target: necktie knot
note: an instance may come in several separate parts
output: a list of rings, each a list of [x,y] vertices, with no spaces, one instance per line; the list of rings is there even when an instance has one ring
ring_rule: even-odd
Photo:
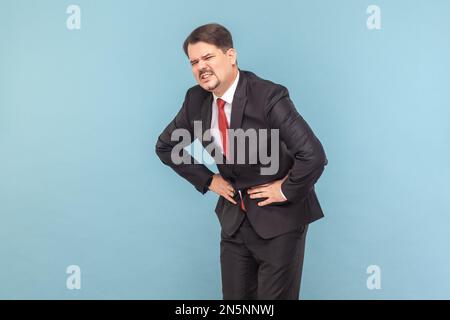
[[[225,105],[226,102],[222,99],[221,98],[217,98],[217,104],[220,109],[223,109]]]

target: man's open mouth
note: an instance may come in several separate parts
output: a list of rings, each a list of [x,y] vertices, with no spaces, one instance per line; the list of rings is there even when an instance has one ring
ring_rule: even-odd
[[[213,74],[209,72],[205,72],[207,73],[203,73],[200,77],[202,80],[206,80],[210,78]]]

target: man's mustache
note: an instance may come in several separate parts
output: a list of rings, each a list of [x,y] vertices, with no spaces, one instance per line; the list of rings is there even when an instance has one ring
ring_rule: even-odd
[[[214,75],[216,74],[211,70],[201,70],[199,74],[199,78],[200,77],[205,73],[212,73],[210,74]]]

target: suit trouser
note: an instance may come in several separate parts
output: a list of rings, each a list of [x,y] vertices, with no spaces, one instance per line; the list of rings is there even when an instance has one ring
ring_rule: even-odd
[[[234,299],[265,299],[269,300],[280,299],[287,299],[294,300],[299,299],[299,295],[302,271],[306,235],[308,226],[302,226],[295,230],[269,239],[263,239],[256,233],[246,216],[239,228],[231,237],[221,232],[220,255],[223,299],[227,300]]]

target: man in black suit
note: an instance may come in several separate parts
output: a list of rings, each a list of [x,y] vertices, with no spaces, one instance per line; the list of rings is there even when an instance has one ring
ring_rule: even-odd
[[[323,147],[309,126],[296,110],[285,87],[260,78],[253,73],[239,69],[231,35],[227,29],[217,24],[208,24],[195,29],[185,40],[183,48],[191,63],[194,76],[198,84],[187,91],[183,105],[176,116],[159,136],[156,146],[156,152],[162,162],[188,181],[201,193],[211,190],[220,196],[215,210],[221,225],[221,261],[223,299],[299,299],[299,294],[306,235],[309,223],[324,217],[313,186],[321,175],[327,162]],[[219,173],[215,174],[204,165],[194,160],[183,148],[197,137],[216,160]],[[270,164],[264,154],[270,154]]]

